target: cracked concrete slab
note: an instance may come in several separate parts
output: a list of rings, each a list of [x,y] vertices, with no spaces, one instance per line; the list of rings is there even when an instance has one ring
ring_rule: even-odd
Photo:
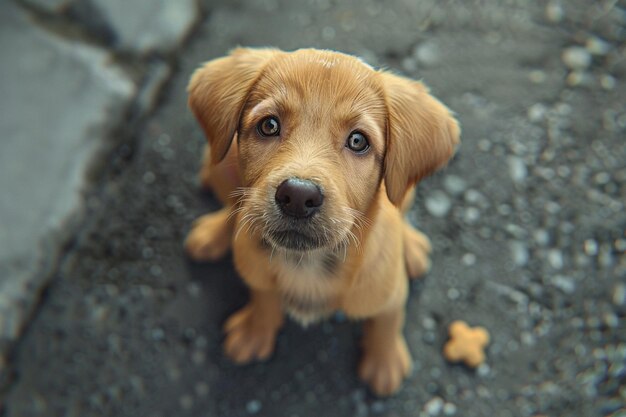
[[[147,54],[153,52],[166,54],[174,52],[181,44],[187,36],[199,17],[200,11],[197,0],[179,0],[175,1],[157,0],[128,1],[123,0],[23,0],[24,3],[41,11],[55,15],[68,15],[79,24],[99,37],[104,38],[106,43],[117,50],[139,54]]]
[[[56,258],[60,243],[70,229],[69,225],[80,212],[87,171],[93,159],[107,142],[113,126],[121,120],[136,92],[135,83],[114,63],[107,51],[53,36],[36,25],[25,12],[11,2],[1,2],[0,7],[0,52],[3,62],[0,68],[0,121],[0,188],[2,196],[0,200],[0,262],[0,346],[17,337],[46,278],[46,271]]]

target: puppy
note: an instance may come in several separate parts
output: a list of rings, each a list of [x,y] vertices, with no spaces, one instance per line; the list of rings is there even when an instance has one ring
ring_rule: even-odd
[[[220,211],[198,218],[186,241],[186,250],[195,260],[217,260],[232,247],[236,269],[250,289],[250,302],[226,321],[224,351],[236,363],[267,359],[272,353],[285,312],[304,326],[340,310],[352,319],[364,319],[363,355],[358,373],[377,395],[388,395],[397,391],[411,367],[411,359],[402,331],[409,276],[421,275],[429,268],[429,239],[403,221],[403,214],[412,200],[414,183],[446,164],[459,142],[459,126],[448,109],[431,95],[423,84],[372,68],[356,58],[336,52],[308,49],[288,53],[273,49],[236,49],[228,56],[208,62],[194,73],[188,86],[189,104],[209,141],[200,175],[203,185],[213,190],[226,206]]]

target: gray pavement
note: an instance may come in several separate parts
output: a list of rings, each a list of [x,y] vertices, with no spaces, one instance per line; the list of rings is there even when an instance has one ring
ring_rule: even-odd
[[[0,14],[9,23],[0,25],[0,51],[13,53],[12,66],[1,66],[1,128],[10,133],[0,141],[0,187],[9,198],[1,201],[0,326],[4,358],[0,360],[0,415],[15,416],[488,416],[606,416],[624,409],[626,372],[626,247],[624,203],[626,192],[626,110],[624,103],[626,12],[619,2],[445,1],[309,1],[216,2],[203,4],[203,16],[186,46],[178,48],[195,18],[173,37],[166,53],[151,48],[149,41],[130,48],[102,12],[92,22],[81,17],[87,3],[77,1],[27,2],[27,13],[5,1]],[[277,46],[288,49],[306,46],[338,49],[427,82],[438,97],[456,111],[463,127],[462,148],[447,170],[421,183],[411,219],[434,240],[433,271],[423,280],[413,284],[405,331],[416,368],[400,393],[389,399],[374,398],[356,378],[359,326],[338,317],[304,330],[290,321],[279,337],[276,354],[267,363],[236,368],[221,354],[221,322],[247,299],[229,259],[216,264],[191,264],[180,246],[193,218],[219,206],[215,200],[199,191],[195,177],[204,138],[185,105],[185,83],[201,61],[222,55],[236,44]],[[441,355],[448,324],[457,318],[488,328],[492,336],[486,365],[475,371],[445,363]],[[30,322],[26,320],[41,288],[45,289]],[[29,75],[27,68],[51,68],[45,75]],[[33,120],[16,119],[25,113],[38,114]],[[163,92],[158,89],[170,73],[172,78]],[[38,59],[21,69],[16,62]],[[84,77],[77,87],[67,81]],[[161,104],[150,114],[156,96]],[[31,250],[48,242],[50,249]]]

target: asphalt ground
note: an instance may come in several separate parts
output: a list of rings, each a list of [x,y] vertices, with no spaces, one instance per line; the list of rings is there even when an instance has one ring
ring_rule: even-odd
[[[4,416],[401,416],[430,415],[489,416],[605,416],[624,408],[626,368],[626,278],[624,197],[626,193],[624,79],[624,7],[617,2],[420,2],[268,2],[224,2],[205,5],[207,15],[179,55],[178,66],[152,117],[125,137],[109,157],[86,197],[86,218],[64,250],[31,323],[9,357],[10,379],[3,394]],[[416,205],[408,217],[434,241],[433,268],[429,276],[412,284],[405,333],[416,367],[396,397],[377,399],[356,376],[361,327],[338,316],[305,329],[289,321],[279,336],[275,355],[265,363],[236,367],[221,353],[221,326],[226,317],[245,303],[247,294],[229,259],[215,264],[195,264],[185,257],[181,244],[195,217],[220,207],[213,197],[200,191],[196,179],[204,138],[186,106],[185,84],[193,70],[203,61],[222,55],[238,44],[250,46],[271,45],[287,49],[308,46],[336,49],[362,56],[370,62],[424,80],[436,95],[456,112],[463,129],[461,150],[446,170],[419,184]],[[491,334],[486,364],[475,371],[445,362],[441,352],[450,322],[457,319],[487,328]]]

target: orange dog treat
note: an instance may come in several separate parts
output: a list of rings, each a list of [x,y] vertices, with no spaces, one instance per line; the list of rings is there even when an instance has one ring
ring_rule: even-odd
[[[444,347],[443,353],[445,358],[451,362],[463,362],[468,366],[474,368],[483,363],[485,359],[484,349],[489,342],[490,337],[488,331],[481,327],[470,328],[464,321],[453,321],[449,327],[449,333],[450,339]]]

